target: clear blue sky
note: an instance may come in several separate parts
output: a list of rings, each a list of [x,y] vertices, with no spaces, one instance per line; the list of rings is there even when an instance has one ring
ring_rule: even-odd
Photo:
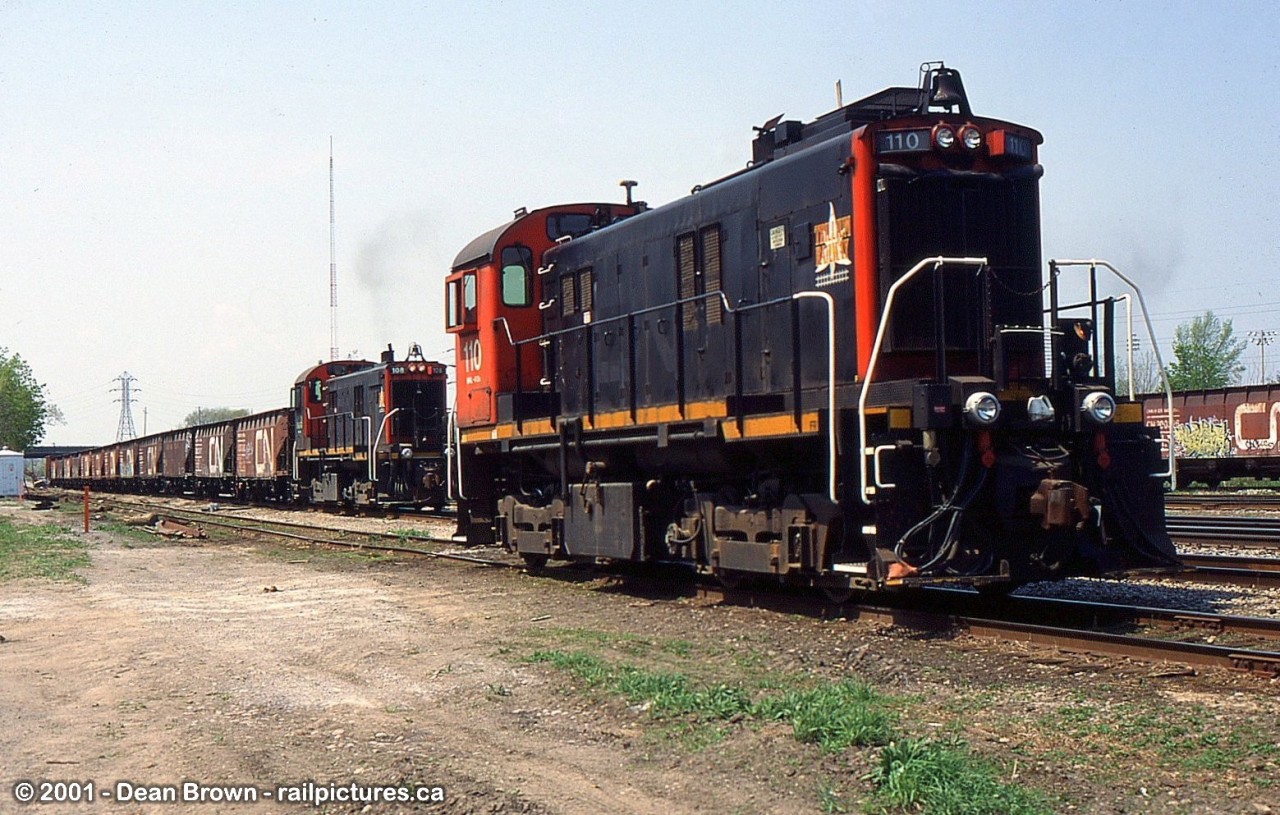
[[[1280,13],[1274,3],[1035,2],[449,3],[142,3],[114,0],[55,4],[0,1],[0,209],[0,345],[25,357],[68,422],[49,431],[48,443],[102,443],[114,440],[119,412],[112,379],[127,369],[137,380],[137,431],[169,429],[199,405],[268,409],[285,404],[294,377],[329,351],[329,138],[335,145],[340,348],[373,358],[390,341],[402,354],[415,341],[433,358],[450,347],[441,327],[442,279],[457,249],[522,206],[621,198],[619,178],[639,179],[638,195],[656,205],[744,165],[753,126],[778,113],[807,120],[832,108],[836,78],[850,100],[891,85],[915,85],[920,62],[939,59],[962,71],[975,113],[1011,119],[1042,130],[1044,255],[1108,258],[1144,286],[1166,348],[1176,325],[1207,308],[1233,320],[1237,331],[1280,328],[1278,221],[1280,105],[1275,101]]]

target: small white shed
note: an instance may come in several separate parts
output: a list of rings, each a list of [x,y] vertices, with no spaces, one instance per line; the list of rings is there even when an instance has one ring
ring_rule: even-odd
[[[12,451],[7,447],[0,447],[0,497],[9,497],[20,496],[23,490],[24,458],[22,453]]]

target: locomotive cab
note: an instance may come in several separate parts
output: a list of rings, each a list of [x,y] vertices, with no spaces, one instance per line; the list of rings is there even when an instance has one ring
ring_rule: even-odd
[[[551,246],[598,229],[635,212],[633,206],[613,204],[575,204],[528,211],[521,207],[512,220],[474,239],[456,257],[446,281],[446,331],[455,336],[457,363],[456,423],[462,428],[493,424],[499,420],[499,410],[507,422],[517,413],[551,414],[547,399],[537,397],[546,390],[544,361],[539,347],[521,341],[542,333],[542,312],[556,302],[556,293],[544,293],[542,256]],[[515,393],[522,397],[516,405]]]

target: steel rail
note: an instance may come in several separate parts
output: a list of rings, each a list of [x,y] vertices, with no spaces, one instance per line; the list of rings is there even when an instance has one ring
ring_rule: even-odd
[[[1207,584],[1228,585],[1249,588],[1280,588],[1280,559],[1223,555],[1209,555],[1180,553],[1179,557],[1188,569],[1169,579],[1181,580]]]
[[[1234,617],[1193,612],[1040,598],[1011,598],[1003,608],[1037,620],[1065,618],[1074,624],[1055,626],[1015,619],[993,619],[956,611],[975,601],[973,593],[933,588],[916,596],[938,601],[938,608],[924,608],[861,604],[831,604],[811,595],[798,596],[709,586],[705,581],[691,590],[698,596],[715,597],[727,604],[750,605],[785,612],[876,621],[930,631],[959,631],[971,636],[1048,646],[1062,651],[1095,653],[1158,662],[1176,662],[1192,666],[1216,667],[1274,677],[1280,676],[1280,651],[1241,646],[1137,636],[1097,630],[1098,625],[1148,627],[1255,638],[1270,641],[1280,640],[1280,619]],[[234,522],[208,518],[200,513],[177,510],[209,525],[345,548],[392,552],[492,567],[522,569],[524,564],[400,546],[318,538],[290,531],[252,526],[258,519],[238,519]],[[395,533],[351,532],[363,536],[403,537]],[[662,592],[669,596],[673,585],[664,579]],[[264,522],[269,524],[296,526],[293,522]],[[1083,621],[1094,628],[1073,627]],[[138,506],[131,502],[119,502],[125,506]]]
[[[1171,538],[1177,541],[1257,548],[1280,548],[1280,518],[1254,517],[1168,515],[1166,521],[1166,528]]]
[[[1269,651],[1172,640],[1163,640],[1088,630],[1058,628],[1035,624],[975,618],[957,618],[957,625],[970,635],[1047,646],[1066,651],[1078,651],[1152,661],[1175,661],[1194,666],[1215,667],[1273,677],[1280,676],[1280,651]]]
[[[432,543],[453,544],[452,538],[370,530],[351,530],[292,521],[238,517],[224,520],[211,517],[207,512],[152,505],[141,502],[119,500],[114,496],[104,498],[100,496],[99,500],[120,507],[148,511],[160,518],[169,517],[179,520],[221,528],[254,532],[315,543],[320,543],[349,548],[364,548],[431,556],[437,556],[441,553],[409,547],[400,547],[364,542],[356,542],[327,538],[320,538],[300,532],[292,532],[284,530],[310,530],[338,534],[349,534],[357,536]],[[281,527],[284,529],[273,529],[268,527]]]
[[[1222,507],[1238,510],[1254,507],[1267,510],[1280,508],[1280,495],[1258,495],[1223,493],[1215,494],[1166,494],[1165,499],[1166,508],[1177,507],[1199,508],[1208,507]]]

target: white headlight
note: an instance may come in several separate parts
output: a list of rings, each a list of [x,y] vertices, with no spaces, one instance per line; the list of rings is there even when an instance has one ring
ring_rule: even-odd
[[[967,127],[962,129],[961,134],[961,139],[964,146],[970,150],[975,150],[982,144],[982,136],[980,131],[974,127]]]
[[[941,126],[936,129],[934,138],[937,145],[943,149],[949,149],[955,144],[955,132],[950,128],[945,126]]]
[[[1114,398],[1108,393],[1098,391],[1088,394],[1084,399],[1081,406],[1081,410],[1089,419],[1098,424],[1104,424],[1110,422],[1114,416],[1116,405]]]
[[[985,427],[993,424],[999,416],[1001,408],[1000,403],[993,394],[986,392],[975,392],[966,399],[963,408],[965,418],[976,425]]]
[[[1045,422],[1052,421],[1055,416],[1055,409],[1050,399],[1044,395],[1030,397],[1027,404],[1027,410],[1029,419],[1034,422]]]

